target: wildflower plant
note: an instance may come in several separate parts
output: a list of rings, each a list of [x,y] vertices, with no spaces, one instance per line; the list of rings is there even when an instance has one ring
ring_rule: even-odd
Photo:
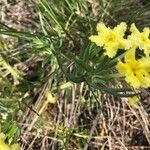
[[[41,125],[43,130],[42,120],[44,122],[42,116],[47,113],[49,104],[53,106],[58,105],[57,100],[57,95],[62,90],[61,96],[67,95],[64,102],[60,97],[62,103],[56,109],[61,112],[62,118],[56,116],[54,122],[58,119],[56,126],[51,126],[48,121],[46,130],[50,128],[47,133],[59,138],[57,130],[60,120],[63,130],[60,130],[62,135],[62,148],[68,142],[73,132],[69,133],[69,129],[65,131],[73,119],[64,119],[70,121],[67,125],[61,122],[65,116],[65,110],[60,110],[66,108],[67,104],[74,100],[73,104],[76,104],[76,99],[84,96],[81,91],[80,96],[75,96],[75,92],[71,92],[75,85],[81,85],[82,89],[88,89],[89,93],[84,100],[91,98],[95,100],[98,105],[98,109],[102,111],[102,105],[101,100],[96,97],[107,93],[119,97],[130,97],[128,101],[132,104],[138,103],[138,97],[136,97],[140,88],[150,88],[150,29],[146,26],[141,32],[135,24],[130,22],[135,22],[135,18],[138,13],[134,13],[128,21],[128,14],[126,19],[119,18],[129,11],[122,11],[123,14],[118,17],[117,6],[123,3],[120,1],[98,1],[100,8],[96,8],[93,2],[85,0],[81,1],[65,0],[58,1],[50,0],[38,0],[33,2],[39,18],[37,29],[30,32],[20,31],[0,23],[0,35],[5,35],[15,37],[25,44],[23,48],[12,50],[8,49],[0,43],[2,46],[0,53],[0,79],[3,88],[0,91],[0,111],[5,113],[0,116],[0,120],[4,127],[0,135],[0,149],[12,149],[13,145],[17,143],[17,140],[11,141],[11,139],[15,139],[16,135],[14,131],[18,132],[17,128],[7,122],[9,120],[15,120],[16,115],[18,118],[23,115],[22,111],[26,110],[26,106],[31,112],[22,118],[24,124],[30,124],[27,128],[27,133],[37,128]],[[31,57],[39,59],[37,63],[33,61],[32,65],[26,68]],[[30,70],[36,63],[37,67],[34,72],[30,77]],[[74,112],[69,110],[67,116],[73,116]],[[36,111],[32,108],[31,103],[35,104]],[[109,14],[117,12],[112,18]],[[119,81],[126,81],[128,84],[123,84]],[[147,5],[143,11],[150,7]],[[114,10],[111,10],[109,3]],[[138,11],[132,8],[131,11]],[[80,92],[78,88],[76,93]],[[82,149],[80,146],[76,149]],[[109,8],[110,12],[106,13]],[[88,102],[85,103],[90,107]],[[30,115],[29,119],[25,118]],[[8,130],[10,126],[12,129]],[[37,137],[34,138],[35,142]],[[72,114],[68,114],[70,111]],[[65,85],[66,87],[60,86]]]

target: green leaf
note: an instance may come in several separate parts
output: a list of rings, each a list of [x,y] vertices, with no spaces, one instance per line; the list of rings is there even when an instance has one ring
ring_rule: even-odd
[[[80,83],[85,81],[85,80],[84,76],[79,76],[69,75],[68,77],[70,81],[77,83]]]

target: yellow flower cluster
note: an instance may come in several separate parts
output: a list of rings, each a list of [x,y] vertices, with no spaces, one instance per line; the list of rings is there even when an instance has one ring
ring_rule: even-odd
[[[0,133],[0,150],[21,150],[21,149],[19,145],[20,144],[16,144],[10,145],[5,143],[5,135],[6,134]]]
[[[117,53],[118,49],[122,49],[127,50],[125,54],[124,60],[119,60],[118,64],[117,64],[116,68],[122,76],[124,76],[127,83],[128,83],[136,89],[141,87],[146,88],[150,87],[150,36],[150,29],[148,28],[144,28],[142,33],[136,27],[134,23],[131,25],[130,30],[131,34],[127,36],[126,40],[125,38],[124,38],[127,27],[126,23],[123,22],[119,24],[121,25],[116,26],[115,28],[111,29],[107,27],[102,23],[97,24],[97,29],[98,35],[93,35],[88,38],[97,45],[102,47],[105,51],[105,55],[106,55],[111,58],[113,58]],[[143,54],[142,58],[138,59],[135,57],[136,51],[136,49],[143,51],[144,55]]]

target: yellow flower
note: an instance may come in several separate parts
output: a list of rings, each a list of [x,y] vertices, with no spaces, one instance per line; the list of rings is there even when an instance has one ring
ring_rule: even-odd
[[[116,67],[116,68],[119,72],[121,74],[126,77],[125,78],[126,82],[128,83],[135,88],[139,88],[141,87],[146,88],[150,87],[150,57],[144,57],[138,60],[135,59],[135,49],[132,49],[128,51],[125,57],[125,58],[124,62],[120,61],[118,63]]]
[[[6,143],[0,139],[0,150],[21,150],[20,145],[18,144],[14,144],[10,146],[8,144],[4,144]]]
[[[135,46],[140,48],[138,49],[144,50],[145,55],[148,56],[150,55],[150,37],[149,39],[150,33],[150,29],[146,27],[146,28],[143,29],[143,32],[140,32],[136,27],[134,23],[131,25],[131,26],[130,30],[132,34],[128,36],[128,38],[130,42],[131,44],[132,42],[132,46]]]
[[[5,139],[6,137],[4,133],[0,133],[0,150],[21,150],[21,149],[19,144],[14,144],[10,146],[8,145],[10,144],[5,144]]]
[[[105,55],[110,56],[108,57],[113,58],[116,54],[119,48],[120,49],[129,49],[130,46],[128,40],[127,40],[123,38],[126,30],[127,28],[127,27],[126,23],[122,22],[123,23],[119,23],[121,24],[117,26],[113,29],[108,28],[110,27],[106,27],[103,23],[99,23],[97,26],[97,29],[98,35],[93,35],[88,38],[97,45],[104,48],[105,52]]]
[[[18,144],[14,144],[10,146],[11,148],[11,150],[21,150],[20,145]]]
[[[129,104],[132,106],[137,106],[137,104],[139,100],[140,99],[136,96],[132,96],[134,97],[130,97],[128,100]]]
[[[49,92],[47,94],[47,101],[52,104],[55,104],[56,102],[56,98],[51,94],[53,93]]]
[[[6,145],[4,141],[2,141],[4,140],[0,138],[0,150],[11,150],[7,144]]]

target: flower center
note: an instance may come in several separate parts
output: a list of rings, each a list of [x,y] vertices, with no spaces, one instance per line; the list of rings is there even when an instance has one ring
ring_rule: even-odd
[[[141,40],[145,43],[147,43],[147,38],[143,36],[141,36]]]
[[[114,34],[110,34],[107,38],[107,42],[114,42],[115,40],[115,35]]]

